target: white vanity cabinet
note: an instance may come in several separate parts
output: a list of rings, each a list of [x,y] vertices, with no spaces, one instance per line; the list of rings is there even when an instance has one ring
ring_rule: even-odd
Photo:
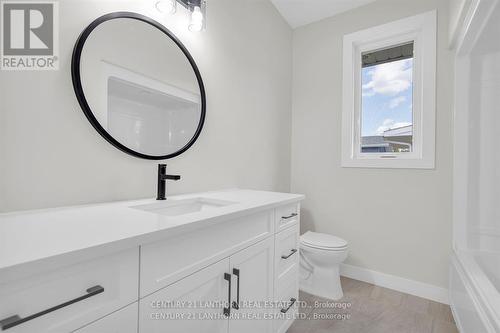
[[[138,303],[134,301],[134,303],[109,315],[86,326],[73,332],[75,333],[137,333],[138,322],[137,318],[138,308]]]
[[[157,285],[161,283],[163,277],[170,278],[167,274],[158,274],[163,271],[171,271],[178,279],[181,272],[187,276],[143,298],[140,303],[139,333],[177,332],[190,333],[206,332],[211,333],[250,333],[257,332],[262,333],[285,332],[291,324],[297,311],[295,303],[298,299],[298,242],[299,232],[298,203],[241,218],[235,221],[230,221],[206,232],[192,235],[188,242],[163,242],[144,246],[141,255],[155,257],[141,260],[141,272],[148,272],[141,281],[146,287],[141,286],[141,290],[151,290],[152,279]],[[192,264],[189,259],[184,262],[189,271],[176,264],[184,258],[191,258],[194,252],[199,262],[209,262],[208,266]],[[226,254],[221,260],[211,249],[222,243],[231,243],[224,248],[218,251]],[[196,244],[211,244],[205,251],[203,246],[197,247]],[[215,257],[220,260],[215,263],[210,263],[210,258]],[[146,266],[153,263],[157,263],[153,269]],[[282,221],[286,221],[286,227],[281,227]],[[169,266],[170,261],[174,263],[173,268]],[[189,273],[197,268],[197,272]],[[236,237],[230,237],[235,232]]]
[[[224,314],[224,309],[227,305],[229,282],[229,259],[224,259],[191,275],[144,298],[140,302],[140,316],[139,331],[151,333],[158,332],[187,332],[227,333],[228,325],[227,318]]]
[[[23,274],[0,274],[0,332],[13,333],[59,333],[70,332],[107,315],[127,305],[137,301],[138,295],[137,289],[139,274],[138,267],[139,247],[126,251],[53,269],[43,268],[29,273],[29,268],[22,270]]]
[[[236,302],[232,307],[231,312],[232,316],[229,322],[229,332],[250,333],[256,332],[271,333],[273,328],[273,323],[271,316],[275,309],[271,306],[273,302],[274,274],[274,242],[272,238],[269,238],[235,254],[230,258],[231,272],[235,278],[236,295],[233,292],[232,303]]]
[[[142,212],[129,208],[144,202],[130,202],[112,205],[91,206],[27,214],[0,216],[0,235],[10,234],[9,238],[0,238],[0,333],[161,333],[168,332],[191,333],[284,333],[292,323],[297,312],[298,278],[299,203],[303,197],[299,195],[255,191],[234,190],[204,195],[213,199],[239,202],[220,211],[188,215],[178,218],[166,218],[151,212]],[[24,231],[34,227],[38,231],[27,236]],[[16,253],[12,258],[3,254]]]
[[[294,217],[293,224],[291,220],[283,219],[283,216],[290,216],[290,208],[282,215],[283,210],[279,211],[277,219],[279,222],[286,221],[287,227],[283,229],[275,235],[275,252],[274,263],[275,271],[274,275],[275,281],[274,296],[277,303],[274,333],[285,333],[287,329],[291,326],[298,312],[298,306],[297,308],[299,284],[298,278],[299,266],[299,224],[298,215]]]
[[[210,225],[198,228],[192,231],[172,236],[154,243],[141,245],[141,280],[140,293],[142,297],[158,290],[186,276],[195,272],[203,267],[216,262],[259,241],[274,235],[274,210],[268,210]]]
[[[169,332],[198,333],[198,332],[215,333],[237,332],[241,333],[254,332],[271,333],[273,328],[273,320],[254,320],[260,317],[264,318],[266,313],[271,314],[273,310],[257,303],[265,302],[271,304],[273,300],[273,258],[274,246],[272,238],[268,238],[210,266],[206,267],[171,285],[141,300],[140,307],[140,332],[156,333]]]

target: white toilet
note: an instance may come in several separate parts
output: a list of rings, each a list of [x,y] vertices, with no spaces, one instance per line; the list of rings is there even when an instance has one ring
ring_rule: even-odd
[[[300,237],[300,290],[310,294],[329,299],[338,300],[342,298],[343,294],[340,280],[339,265],[347,258],[348,252],[348,242],[338,237],[332,235],[308,231]]]

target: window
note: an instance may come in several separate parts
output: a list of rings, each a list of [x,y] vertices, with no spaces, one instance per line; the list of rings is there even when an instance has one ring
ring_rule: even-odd
[[[436,12],[434,11],[344,36],[342,148],[342,167],[415,168],[434,168],[435,112],[436,28]]]
[[[362,79],[361,122],[361,140],[360,149],[361,153],[400,153],[412,151],[413,137],[413,82],[412,78],[413,68],[413,42],[376,51],[362,53]]]

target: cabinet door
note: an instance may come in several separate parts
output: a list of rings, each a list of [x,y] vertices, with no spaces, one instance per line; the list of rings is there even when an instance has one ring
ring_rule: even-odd
[[[233,275],[233,293],[232,297],[233,301],[237,301],[239,290],[239,308],[233,303],[231,310],[231,317],[229,321],[229,333],[271,333],[273,328],[273,321],[270,316],[275,312],[272,306],[273,298],[273,286],[274,274],[273,270],[274,242],[273,238],[269,238],[235,254],[230,257],[231,271]]]
[[[170,332],[187,333],[228,333],[228,320],[224,312],[224,308],[229,305],[229,288],[230,284],[229,259],[224,259],[150,295],[140,301],[140,315],[139,332],[146,333],[166,333]]]
[[[124,308],[82,328],[73,332],[75,333],[137,333],[137,325],[138,303],[136,302]]]

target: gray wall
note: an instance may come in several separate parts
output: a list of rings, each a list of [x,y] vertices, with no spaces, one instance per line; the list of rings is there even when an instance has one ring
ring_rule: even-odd
[[[208,100],[206,125],[198,141],[187,153],[168,162],[170,172],[183,175],[181,182],[168,184],[170,194],[234,187],[289,191],[290,176],[292,31],[269,1],[247,0],[210,0],[208,8],[208,30],[200,34],[190,33],[187,28],[187,18],[181,10],[174,16],[161,16],[153,8],[155,1],[77,0],[60,2],[60,70],[52,72],[0,72],[0,212],[147,197],[154,197],[156,189],[156,162],[137,159],[118,151],[98,135],[87,121],[78,105],[72,89],[70,73],[71,52],[79,33],[95,18],[105,13],[120,10],[137,11],[154,17],[178,35],[191,52],[198,64],[206,85]]]
[[[452,115],[453,57],[448,48],[448,0],[380,0],[374,3],[334,17],[294,30],[292,151],[292,192],[305,193],[306,197],[303,207],[302,231],[310,229],[334,234],[349,240],[351,249],[346,263],[443,287],[447,286],[447,274],[449,255],[451,250],[452,140]],[[427,11],[438,9],[437,113],[436,170],[372,169],[341,168],[342,35]]]

